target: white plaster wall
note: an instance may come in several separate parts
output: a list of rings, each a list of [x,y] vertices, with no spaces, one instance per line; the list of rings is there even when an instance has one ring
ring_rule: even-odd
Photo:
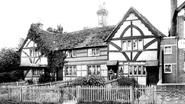
[[[113,38],[119,38],[121,34],[126,27],[130,25],[130,21],[125,21],[118,31],[117,32]]]
[[[112,40],[110,41],[117,45],[121,47],[121,40]]]
[[[141,36],[141,34],[137,29],[133,28],[133,36]]]
[[[123,37],[130,37],[131,35],[131,28],[130,28],[124,33]]]
[[[30,62],[29,58],[21,58],[21,64],[19,65],[24,66],[30,66],[31,63]]]
[[[138,77],[138,83],[141,85],[146,85],[146,77]]]
[[[141,53],[137,60],[138,61],[143,60],[141,61],[146,60],[157,60],[157,51],[145,51]]]
[[[129,20],[138,19],[137,15],[136,17],[135,14],[131,13],[126,20]]]
[[[144,35],[147,35],[145,36],[149,35],[153,35],[143,23],[139,20],[135,21],[133,21],[133,25],[135,25],[141,29],[143,31]]]
[[[154,43],[147,47],[147,49],[157,49],[157,42],[154,42]]]
[[[109,60],[121,60],[126,61],[126,59],[123,55],[122,53],[114,52],[109,52]]]
[[[145,45],[149,42],[153,40],[155,38],[145,38],[144,41],[144,45]]]
[[[113,46],[114,45],[109,44],[109,50],[119,50]]]

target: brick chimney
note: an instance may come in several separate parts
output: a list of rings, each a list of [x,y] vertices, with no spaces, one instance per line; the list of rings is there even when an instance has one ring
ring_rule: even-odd
[[[176,36],[176,28],[177,20],[176,16],[175,12],[176,14],[177,4],[177,0],[171,0],[171,17],[170,22],[171,20],[171,25],[170,36]]]

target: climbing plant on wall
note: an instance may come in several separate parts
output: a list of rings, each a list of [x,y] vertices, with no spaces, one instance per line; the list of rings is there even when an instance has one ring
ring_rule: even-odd
[[[29,30],[27,38],[32,40],[33,41],[37,44],[36,50],[41,52],[41,55],[43,55],[47,57],[48,59],[48,66],[49,72],[55,72],[57,68],[59,68],[63,66],[65,58],[66,58],[66,55],[64,51],[61,51],[55,50],[56,46],[55,40],[54,40],[56,36],[54,33],[49,33],[41,29],[39,29],[39,24],[32,24]]]

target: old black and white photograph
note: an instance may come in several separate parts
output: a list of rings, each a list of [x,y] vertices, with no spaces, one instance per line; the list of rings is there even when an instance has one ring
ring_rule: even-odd
[[[1,30],[0,39],[0,104],[185,104],[185,0],[0,0],[0,26]]]

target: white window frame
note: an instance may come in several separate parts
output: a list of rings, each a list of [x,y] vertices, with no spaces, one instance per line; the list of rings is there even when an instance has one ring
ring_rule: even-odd
[[[65,67],[65,76],[76,76],[77,74],[77,66],[73,65],[68,65],[66,66]],[[71,69],[73,70],[70,70]],[[67,73],[66,74],[66,72],[67,72]]]
[[[143,50],[144,45],[143,47],[143,39],[134,39],[132,40],[122,40],[122,51],[126,51],[139,50]],[[134,46],[134,42],[135,44],[135,49]],[[142,45],[142,46],[138,46],[141,45]],[[129,46],[129,47],[128,48],[128,46]],[[142,44],[141,44],[141,43],[142,43]]]
[[[172,64],[164,64],[164,73],[172,73],[172,68]],[[166,66],[169,65],[171,66],[171,67],[170,71],[166,71]]]
[[[76,50],[72,50],[71,52],[71,56],[74,57],[78,56],[77,55],[77,51]]]
[[[146,76],[146,67],[141,65],[129,65],[128,68],[129,72],[128,70],[129,73],[129,76]],[[140,69],[140,75],[139,72],[139,67]],[[133,72],[137,71],[136,72],[136,73]],[[145,72],[145,74],[142,73]],[[131,73],[132,73],[132,74],[131,75]]]
[[[91,48],[93,49],[88,49],[88,56],[100,56],[100,49],[98,48]]]
[[[172,46],[170,45],[165,45],[164,48],[164,54],[172,54]],[[171,47],[170,50],[170,52],[166,52],[166,47]]]
[[[77,57],[77,51],[75,50],[68,50],[67,52],[66,50],[67,58]]]
[[[87,75],[95,75],[101,76],[101,65],[87,65]],[[95,74],[92,74],[92,71],[91,74],[89,74],[89,70],[91,71],[91,69],[90,69],[88,68],[91,67],[91,68],[94,67],[96,69],[92,69],[92,70],[96,71]],[[98,69],[99,66],[99,70]],[[99,74],[98,72],[99,71]]]

